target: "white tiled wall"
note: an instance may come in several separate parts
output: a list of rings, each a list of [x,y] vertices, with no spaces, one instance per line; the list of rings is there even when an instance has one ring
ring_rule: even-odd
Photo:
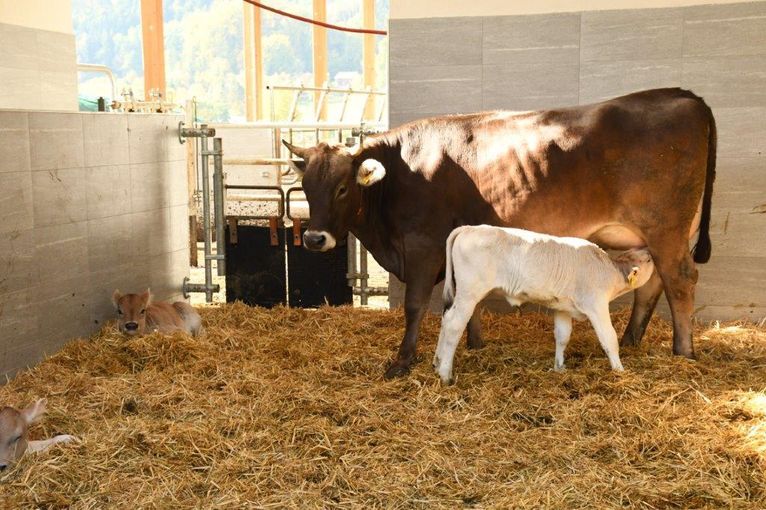
[[[0,289],[0,377],[39,360],[46,353],[53,352],[71,338],[90,334],[115,314],[109,299],[114,288],[134,292],[150,286],[158,299],[179,298],[183,277],[188,275],[188,222],[187,183],[184,147],[178,143],[176,129],[181,116],[152,114],[62,113],[0,110]]]
[[[77,77],[75,39],[73,34],[31,28],[18,25],[0,23],[0,47],[2,51],[0,62],[0,108],[11,108],[35,110],[57,110],[74,111],[78,110],[77,89]]]

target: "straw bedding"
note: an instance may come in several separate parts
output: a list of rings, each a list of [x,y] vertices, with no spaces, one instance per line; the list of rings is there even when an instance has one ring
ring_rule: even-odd
[[[550,318],[540,314],[484,315],[485,348],[479,351],[457,350],[455,386],[441,387],[430,365],[439,326],[439,317],[426,317],[419,346],[422,360],[408,377],[384,382],[382,372],[398,346],[403,326],[402,312],[333,308],[310,311],[282,308],[267,310],[233,304],[202,311],[208,332],[200,341],[180,335],[124,339],[110,326],[91,339],[72,341],[64,350],[0,388],[0,402],[20,405],[40,396],[49,398],[49,415],[31,432],[35,439],[65,432],[80,437],[82,442],[27,457],[0,477],[0,495],[6,507],[145,508],[335,507],[340,508],[493,508],[544,507],[583,508],[766,507],[766,328],[738,324],[696,329],[697,363],[670,356],[671,325],[655,319],[641,348],[623,351],[624,375],[612,373],[589,325],[577,323],[569,349],[566,373],[552,373],[554,343]],[[623,330],[627,315],[624,311],[613,316],[618,332]]]

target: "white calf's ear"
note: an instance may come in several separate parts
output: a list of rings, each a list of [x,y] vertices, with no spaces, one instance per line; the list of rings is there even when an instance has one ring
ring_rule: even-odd
[[[639,267],[635,266],[633,267],[632,267],[627,277],[627,280],[631,288],[635,288],[637,284],[639,269]]]
[[[367,187],[371,186],[376,183],[381,181],[386,176],[386,169],[380,162],[374,159],[365,159],[360,165],[357,174],[357,182],[361,185]]]
[[[31,404],[25,408],[20,413],[28,426],[39,421],[46,410],[47,403],[47,399],[38,399],[35,403]]]

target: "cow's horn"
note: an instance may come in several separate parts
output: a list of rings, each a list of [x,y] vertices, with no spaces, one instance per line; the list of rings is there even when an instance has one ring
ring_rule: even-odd
[[[295,146],[284,140],[281,141],[287,149],[293,154],[301,158],[306,159],[309,149],[307,148],[303,148]]]

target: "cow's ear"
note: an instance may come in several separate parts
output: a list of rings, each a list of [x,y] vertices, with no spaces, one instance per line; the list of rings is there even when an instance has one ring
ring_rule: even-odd
[[[46,399],[40,399],[25,408],[20,413],[27,425],[28,426],[39,421],[42,416],[45,412],[47,403]]]
[[[119,304],[119,301],[122,296],[122,295],[119,290],[120,289],[115,289],[115,290],[112,295],[112,301],[113,305],[117,308]]]
[[[369,158],[363,161],[358,168],[356,180],[362,186],[368,187],[381,181],[386,176],[386,170],[382,163],[374,159]]]
[[[282,140],[283,145],[293,154],[302,159],[289,159],[288,164],[301,178],[305,172],[309,152],[309,148],[303,148],[295,146],[284,140]]]
[[[143,292],[140,296],[145,307],[150,305],[153,296],[152,296],[150,288],[147,288],[145,292]]]

